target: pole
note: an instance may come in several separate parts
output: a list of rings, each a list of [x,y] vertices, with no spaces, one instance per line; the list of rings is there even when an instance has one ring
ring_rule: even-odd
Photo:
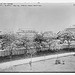
[[[30,55],[31,59],[29,63],[30,67],[30,70],[32,70],[32,51]]]

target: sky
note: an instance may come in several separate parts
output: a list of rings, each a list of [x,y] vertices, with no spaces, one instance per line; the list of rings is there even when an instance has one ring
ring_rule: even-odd
[[[18,29],[31,30],[35,30],[40,32],[49,31],[54,31],[52,32],[57,33],[59,31],[64,30],[64,29],[69,27],[73,25],[75,25],[75,5],[71,3],[42,3],[42,4],[40,3],[41,6],[27,6],[21,7],[23,6],[16,7],[18,6],[14,7],[14,6],[9,7],[11,6],[4,7],[6,6],[0,6],[0,30],[3,31],[15,31],[15,33]],[[23,4],[25,5],[29,5],[29,4]],[[31,4],[30,5],[34,5],[35,4]],[[20,5],[22,5],[21,3]]]

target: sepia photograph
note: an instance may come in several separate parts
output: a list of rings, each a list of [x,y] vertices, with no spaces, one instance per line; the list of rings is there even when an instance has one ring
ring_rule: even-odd
[[[43,3],[37,2],[39,3],[0,3],[0,73],[67,73],[74,73],[75,71],[75,4],[73,3]]]

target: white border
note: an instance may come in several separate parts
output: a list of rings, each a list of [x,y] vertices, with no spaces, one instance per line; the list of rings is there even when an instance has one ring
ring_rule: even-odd
[[[36,2],[45,3],[75,3],[75,0],[0,0],[0,3],[38,3]]]

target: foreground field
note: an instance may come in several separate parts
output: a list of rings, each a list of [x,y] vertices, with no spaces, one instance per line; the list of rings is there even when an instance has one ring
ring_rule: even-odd
[[[2,70],[1,72],[75,72],[75,56],[71,55],[72,56],[61,57],[57,59],[59,59],[61,63],[59,64],[55,64],[55,62],[57,58],[56,58],[45,60],[40,61],[32,63],[32,65],[28,64],[24,64],[15,66]],[[64,60],[64,65],[63,63]]]

